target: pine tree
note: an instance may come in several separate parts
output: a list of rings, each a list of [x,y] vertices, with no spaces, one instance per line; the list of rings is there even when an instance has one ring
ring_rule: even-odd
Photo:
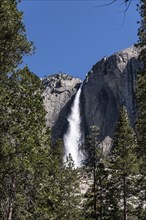
[[[6,0],[2,0],[1,2],[0,0],[0,19],[1,23],[0,28],[0,75],[8,73],[13,71],[18,65],[18,64],[22,62],[22,59],[23,55],[28,54],[32,51],[32,43],[27,40],[25,27],[23,23],[22,24],[22,19],[23,13],[18,10],[17,5],[19,1],[15,0],[9,0],[11,1]]]
[[[139,219],[145,219],[146,217],[146,206],[146,47],[145,49],[146,43],[146,2],[143,0],[140,1],[139,10],[141,18],[140,25],[138,32],[139,41],[138,42],[138,46],[140,46],[142,50],[141,51],[139,58],[142,63],[142,67],[138,73],[137,80],[137,88],[136,92],[137,104],[137,117],[136,130],[138,143],[137,152],[138,155],[141,160],[140,172],[139,185],[139,197],[138,199],[140,204],[139,205],[138,214],[139,212]]]
[[[44,161],[46,165],[45,168],[45,175],[43,179],[38,179],[38,174],[35,178],[39,180],[37,181],[35,180],[32,185],[37,184],[35,185],[33,195],[35,196],[34,205],[35,209],[33,209],[32,217],[34,217],[31,219],[37,219],[39,220],[44,219],[42,220],[53,219],[51,220],[59,219],[58,214],[58,207],[62,202],[61,200],[60,187],[62,176],[62,160],[60,160],[60,158],[62,154],[62,141],[61,143],[60,141],[55,144],[57,145],[51,145],[50,154],[48,158],[49,159],[45,158],[41,161]],[[42,172],[43,174],[44,170],[44,166],[42,166],[42,170],[38,169],[38,172],[40,172],[40,178],[42,178],[41,173]],[[36,186],[40,183],[40,187]],[[37,189],[37,194],[36,192]]]
[[[83,220],[83,212],[81,208],[82,196],[80,190],[80,174],[78,170],[74,168],[74,163],[71,157],[71,155],[69,155],[65,164],[63,164],[61,159],[62,151],[62,142],[59,141],[51,150],[50,164],[51,168],[48,177],[47,181],[44,182],[41,187],[38,191],[37,200],[37,209],[34,211],[33,216],[34,219],[43,220],[49,220],[47,219],[56,220],[61,219],[66,220],[70,219],[71,220],[80,219],[78,220]],[[55,151],[53,148],[56,148]]]
[[[46,113],[43,106],[43,101],[41,96],[42,90],[41,82],[38,77],[33,74],[26,67],[22,70],[20,70],[13,74],[9,78],[9,95],[7,98],[7,102],[2,103],[6,110],[4,117],[1,122],[0,132],[1,136],[0,145],[0,197],[1,202],[0,213],[2,218],[13,219],[27,219],[27,212],[29,213],[30,209],[35,208],[30,204],[29,200],[33,201],[33,197],[28,193],[31,189],[31,183],[37,187],[47,177],[43,175],[49,168],[48,160],[49,162],[50,140],[50,132],[45,127],[45,115]]]
[[[83,220],[83,214],[81,206],[82,199],[81,188],[81,175],[79,170],[74,168],[74,162],[70,154],[69,155],[67,158],[65,165],[62,170],[62,176],[60,184],[60,190],[61,200],[59,206],[58,205],[59,219],[69,220],[68,219],[72,220],[76,219],[81,220]]]
[[[0,2],[0,18],[1,22],[0,31],[0,137],[1,135],[0,144],[0,218],[9,220],[14,219],[26,219],[35,219],[34,214],[38,208],[38,202],[39,188],[47,182],[51,168],[50,165],[50,132],[46,127],[45,117],[46,113],[43,106],[42,87],[40,79],[29,71],[27,67],[21,70],[15,70],[22,61],[23,55],[30,53],[32,50],[32,43],[28,42],[26,35],[25,28],[22,22],[22,13],[18,10],[17,5],[18,1],[14,0],[9,1],[4,0]]]
[[[102,149],[99,146],[100,142],[98,138],[98,130],[94,125],[91,129],[90,134],[86,141],[86,149],[88,153],[87,158],[85,161],[86,168],[90,184],[89,183],[89,188],[87,191],[85,195],[85,202],[84,206],[85,212],[85,219],[89,219],[104,220],[107,215],[108,210],[107,197],[108,174],[108,170],[107,168],[108,164],[107,161],[103,155]]]
[[[145,103],[146,97],[146,73],[145,75],[146,69],[146,48],[145,50],[146,42],[146,2],[143,0],[141,0],[141,3],[139,7],[141,18],[140,27],[138,31],[139,40],[138,45],[139,46],[142,48],[139,58],[143,65],[138,73],[137,86],[137,93],[136,93],[138,109],[137,130],[137,135],[139,147],[140,155],[141,156],[146,158],[146,153],[145,149],[146,143],[146,125],[145,121],[146,115],[146,101]]]
[[[111,192],[113,199],[112,201],[111,199],[111,208],[110,206],[111,212],[111,219],[116,219],[116,217],[120,219],[126,220],[131,218],[134,219],[134,205],[139,205],[136,203],[137,199],[134,199],[136,195],[136,175],[138,174],[138,170],[139,166],[135,150],[136,146],[136,142],[135,135],[132,128],[130,127],[127,113],[124,107],[122,107],[120,113],[119,120],[118,120],[115,134],[113,142],[113,146],[110,157],[110,180],[111,178],[110,184],[110,188],[109,192]]]
[[[40,79],[28,70],[28,66],[20,70],[15,70],[21,62],[23,55],[31,52],[32,48],[32,44],[27,41],[25,32],[25,28],[22,22],[22,13],[17,10],[17,0],[7,1],[5,0],[0,3],[0,18],[1,22],[0,33],[0,120],[0,172],[0,218],[9,220],[16,219],[22,220],[47,219],[60,219],[60,214],[62,219],[72,219],[79,218],[80,214],[79,203],[79,194],[76,194],[77,190],[78,176],[73,168],[72,161],[68,160],[68,167],[64,168],[61,163],[61,153],[52,151],[50,140],[50,132],[46,127],[45,117],[46,113],[43,106],[43,99],[42,94],[43,88]]]

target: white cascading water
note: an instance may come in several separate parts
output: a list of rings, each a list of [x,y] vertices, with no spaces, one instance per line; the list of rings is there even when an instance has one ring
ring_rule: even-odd
[[[65,149],[64,162],[66,161],[66,158],[70,153],[73,159],[75,168],[80,167],[81,167],[82,163],[82,161],[84,158],[84,156],[80,148],[83,143],[83,137],[81,129],[81,125],[80,106],[80,97],[82,88],[82,84],[76,94],[73,104],[71,107],[71,112],[67,120],[68,120],[68,124],[69,123],[67,132],[63,137]]]

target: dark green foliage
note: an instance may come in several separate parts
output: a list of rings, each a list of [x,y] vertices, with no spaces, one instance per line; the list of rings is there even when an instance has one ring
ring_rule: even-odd
[[[137,89],[136,93],[138,109],[137,119],[137,123],[136,128],[138,141],[139,147],[138,152],[140,155],[140,157],[143,156],[145,161],[146,157],[146,147],[145,149],[146,143],[146,101],[145,103],[146,97],[146,48],[144,48],[146,45],[146,2],[143,0],[141,0],[140,6],[139,7],[141,18],[140,27],[138,32],[139,40],[138,45],[142,47],[142,50],[139,58],[142,61],[143,65],[141,69],[138,73],[137,82]]]
[[[87,141],[86,145],[88,148],[90,159],[85,162],[89,164],[88,165],[87,172],[88,170],[89,180],[93,180],[91,184],[89,184],[89,188],[85,196],[85,202],[84,206],[85,210],[85,219],[108,220],[125,220],[129,219],[138,220],[138,215],[135,207],[139,207],[138,194],[138,183],[137,185],[139,170],[139,162],[136,155],[136,148],[137,144],[134,132],[132,128],[130,127],[126,110],[122,106],[120,113],[119,119],[117,123],[116,130],[114,137],[112,149],[110,154],[105,158],[100,147],[98,139],[98,130],[94,127],[92,128],[91,133]]]
[[[141,18],[140,23],[139,21],[140,26],[138,30],[138,36],[139,38],[138,43],[140,47],[145,47],[146,45],[146,31],[145,33],[146,27],[146,4],[145,0],[140,0],[140,2],[138,6],[139,11]]]
[[[26,67],[23,69],[18,71],[10,76],[7,80],[7,96],[2,97],[1,121],[0,132],[1,137],[0,142],[0,201],[1,199],[0,215],[3,217],[10,215],[10,208],[12,211],[12,218],[19,219],[31,219],[28,213],[34,209],[34,205],[31,204],[34,198],[32,194],[45,179],[46,182],[46,171],[47,173],[49,168],[50,136],[50,132],[45,127],[45,112],[41,96],[42,92],[41,83],[38,77],[33,74]]]
[[[71,155],[69,155],[65,164],[65,167],[62,168],[62,177],[60,183],[60,197],[61,195],[60,201],[60,205],[59,203],[57,212],[61,214],[58,215],[61,216],[57,219],[61,219],[68,220],[68,219],[72,220],[76,219],[81,220],[83,219],[83,213],[81,209],[81,201],[82,197],[81,192],[81,181],[80,183],[81,178],[79,170],[74,168],[74,163],[72,159]]]
[[[119,216],[119,220],[120,219],[128,220],[131,216],[134,218],[134,212],[133,205],[138,205],[137,198],[135,200],[135,196],[137,196],[136,191],[136,179],[137,181],[136,175],[138,174],[139,168],[139,164],[137,159],[136,152],[135,150],[137,145],[135,135],[132,128],[130,127],[127,113],[124,107],[122,107],[120,113],[119,119],[117,125],[113,143],[113,148],[110,157],[110,165],[109,170],[111,182],[110,191],[112,195],[116,202],[113,203],[113,205],[111,201],[111,210],[112,210],[111,214],[115,216]],[[117,209],[119,210],[117,215]]]
[[[146,47],[146,2],[145,0],[141,0],[139,6],[139,10],[141,18],[140,25],[138,32],[138,35],[139,39],[138,44],[142,49],[139,58],[142,61],[143,65],[139,72],[138,71],[137,82],[137,88],[136,92],[137,104],[137,118],[136,129],[138,144],[137,149],[137,153],[141,161],[140,166],[140,174],[138,182],[139,198],[138,196],[139,206],[137,210],[138,212],[139,219],[146,219],[146,208],[144,208],[146,203]]]
[[[146,156],[146,152],[145,148],[146,144],[146,125],[145,121],[146,115],[146,101],[145,103],[146,97],[146,47],[145,49],[146,43],[146,2],[143,0],[141,0],[139,7],[139,9],[141,17],[140,26],[138,32],[139,41],[138,42],[138,46],[142,47],[142,50],[139,58],[142,61],[143,65],[139,72],[138,71],[137,86],[137,90],[136,94],[137,100],[138,109],[138,113],[137,128],[136,126],[137,132],[138,142],[139,144],[140,156]]]
[[[50,172],[48,180],[39,192],[41,196],[39,196],[38,212],[34,215],[34,219],[44,219],[42,220],[49,219],[56,220],[61,219],[66,220],[70,219],[71,220],[80,219],[78,220],[83,220],[83,215],[82,211],[80,207],[81,205],[80,184],[80,174],[78,170],[74,169],[74,164],[70,155],[67,159],[65,166],[63,165],[58,164],[58,155],[53,153],[52,157],[51,166],[53,168]]]
[[[34,96],[34,90],[30,92],[28,87],[23,85],[26,78],[31,85],[35,82],[37,83],[33,86],[39,85],[39,80],[31,74],[26,74],[26,69],[16,73],[7,75],[8,72],[13,71],[21,61],[23,55],[29,53],[31,50],[31,44],[27,40],[25,34],[25,29],[21,21],[22,19],[22,14],[18,10],[16,1],[8,1],[4,0],[0,2],[0,19],[1,23],[0,28],[0,205],[0,219],[7,219],[11,220],[15,214],[14,209],[16,210],[17,205],[22,205],[22,213],[27,199],[24,195],[25,189],[25,184],[27,185],[27,180],[25,181],[27,173],[31,171],[30,161],[33,157],[33,147],[31,155],[31,151],[32,143],[36,141],[29,134],[32,130],[30,126],[30,121],[28,124],[27,118],[31,110],[30,105],[26,106],[27,101],[29,104],[31,96]],[[35,99],[41,102],[38,98],[40,95],[37,91]],[[34,118],[31,118],[32,122],[34,122]],[[17,214],[19,216],[19,208]],[[17,201],[17,204],[14,202]]]
[[[13,0],[8,1],[4,0],[0,2],[0,18],[1,22],[0,33],[0,138],[0,219],[15,220],[39,220],[77,219],[82,220],[82,216],[80,206],[81,202],[80,195],[80,175],[78,171],[74,169],[73,162],[70,156],[67,161],[67,166],[63,166],[62,161],[63,155],[62,142],[58,141],[55,146],[51,146],[50,137],[50,131],[46,127],[46,123],[45,119],[46,113],[44,109],[42,96],[43,88],[40,80],[37,76],[30,72],[27,66],[23,69],[17,70],[18,64],[21,63],[23,55],[30,53],[33,45],[26,40],[25,28],[22,22],[22,13],[17,10],[17,1]]]
[[[16,68],[19,63],[21,63],[23,55],[30,53],[32,49],[32,43],[28,42],[26,37],[25,28],[22,22],[22,12],[19,12],[17,8],[17,1],[13,0],[4,0],[0,1],[0,24],[1,22],[0,29],[0,74],[5,74],[12,71]]]
[[[107,193],[108,177],[108,170],[106,169],[107,165],[107,161],[104,156],[102,152],[102,150],[99,146],[100,143],[98,139],[98,130],[94,125],[91,129],[90,136],[87,138],[86,143],[86,148],[88,152],[88,154],[87,158],[85,162],[86,166],[86,170],[88,174],[89,181],[89,188],[86,193],[85,196],[85,202],[84,206],[85,212],[85,219],[105,219],[103,218],[107,215],[108,209]]]

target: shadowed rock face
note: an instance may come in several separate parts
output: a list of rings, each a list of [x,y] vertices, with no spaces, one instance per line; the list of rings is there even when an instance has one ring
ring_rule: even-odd
[[[71,104],[73,100],[74,96],[78,89],[81,83],[81,80],[77,78],[74,78],[66,74],[55,74],[51,76],[50,76],[43,80],[46,89],[45,90],[43,94],[44,98],[44,102],[45,108],[47,112],[46,118],[47,120],[47,124],[51,129],[52,127],[52,139],[55,140],[59,138],[62,138],[63,135],[66,130],[68,122],[67,121],[67,117],[70,111]]]
[[[115,124],[118,117],[119,109],[122,104],[126,106],[131,124],[133,126],[135,122],[135,115],[136,105],[134,96],[135,90],[135,82],[136,74],[140,66],[140,62],[138,60],[139,51],[136,47],[131,47],[113,55],[108,58],[104,58],[93,66],[92,70],[89,73],[88,82],[84,81],[83,92],[83,103],[85,112],[84,112],[86,123],[86,133],[88,133],[90,126],[95,125],[99,128],[101,132],[100,136],[103,141],[107,136],[112,137],[115,128]]]
[[[123,103],[126,106],[131,124],[133,126],[135,122],[135,113],[136,105],[134,97],[135,89],[135,82],[136,74],[140,66],[140,62],[138,60],[139,51],[136,47],[131,47],[102,60],[96,63],[88,74],[88,80],[84,80],[83,88],[81,98],[81,113],[83,121],[82,125],[84,126],[85,134],[88,135],[90,126],[96,125],[100,130],[100,138],[109,144],[115,128],[115,124],[117,120],[120,107]],[[52,128],[52,135],[54,141],[58,138],[62,138],[65,131],[67,127],[67,117],[70,112],[70,108],[75,94],[81,82],[81,80],[77,78],[74,78],[65,74],[55,74],[44,79],[43,82],[45,84],[46,88],[43,95],[45,96],[44,103],[45,107],[47,111],[47,125]]]

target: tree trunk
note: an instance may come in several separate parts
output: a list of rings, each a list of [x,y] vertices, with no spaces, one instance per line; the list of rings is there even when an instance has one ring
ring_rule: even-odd
[[[95,146],[94,148],[94,166],[93,170],[94,168],[93,173],[94,176],[93,177],[93,182],[94,186],[93,184],[94,196],[94,212],[95,220],[98,220],[97,209],[97,197],[96,193],[97,195],[96,188],[96,157]]]
[[[127,206],[126,193],[126,179],[124,175],[123,180],[123,205],[124,205],[123,209],[124,207],[123,211],[124,213],[123,212],[124,218],[124,220],[127,220]]]
[[[144,210],[144,214],[145,216],[144,216],[146,220],[146,187],[144,190],[145,192],[144,203],[143,204]],[[145,178],[144,177],[144,179],[145,179]],[[144,182],[145,184],[145,181]]]
[[[99,209],[100,215],[100,220],[102,220],[102,215],[103,215],[102,211],[103,213],[102,206],[102,181],[100,177],[99,181],[100,189],[100,211]]]
[[[9,203],[8,212],[7,216],[7,220],[12,220],[13,211],[14,197],[15,192],[14,194],[15,188],[15,179],[12,180],[12,185],[10,190]]]
[[[93,182],[94,180],[94,187],[93,185],[94,189],[94,211],[95,219],[98,220],[97,212],[97,208],[96,205],[97,207],[97,202],[96,189],[96,165],[94,162],[94,177]]]

